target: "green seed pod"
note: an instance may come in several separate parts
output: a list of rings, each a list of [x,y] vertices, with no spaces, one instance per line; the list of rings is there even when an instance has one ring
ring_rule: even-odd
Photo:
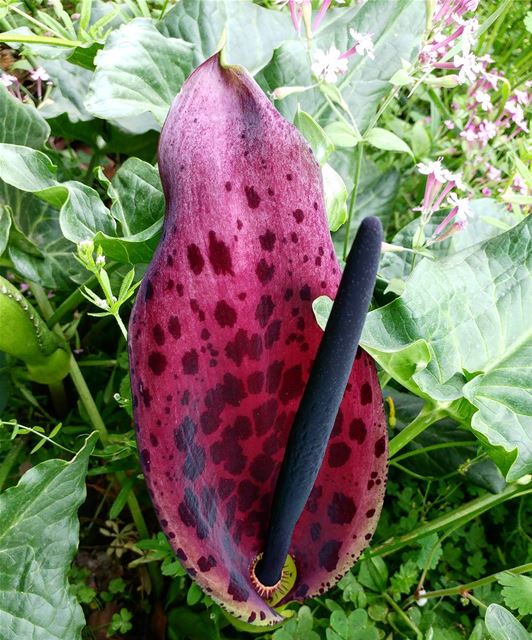
[[[50,330],[37,312],[13,285],[0,276],[0,350],[24,361],[28,369],[31,379],[37,382],[45,384],[51,384],[61,380],[69,373],[69,354],[66,344],[54,333]]]

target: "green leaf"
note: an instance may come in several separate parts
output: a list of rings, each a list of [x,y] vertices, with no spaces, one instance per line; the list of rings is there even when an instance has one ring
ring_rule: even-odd
[[[319,124],[306,112],[299,108],[293,121],[296,126],[310,145],[321,167],[326,163],[329,156],[334,150],[334,145]]]
[[[360,137],[355,130],[346,123],[342,121],[338,121],[328,124],[325,128],[325,132],[334,145],[341,147],[351,148],[357,145],[360,140]]]
[[[366,141],[371,145],[381,150],[394,151],[405,153],[408,153],[413,159],[414,156],[409,146],[403,140],[393,133],[382,128],[374,127],[365,136]]]
[[[0,256],[3,254],[7,246],[8,242],[9,235],[11,227],[11,218],[10,213],[8,207],[4,205],[0,205]]]
[[[85,497],[85,477],[89,458],[98,437],[93,433],[86,441],[84,446],[71,462],[54,459],[41,463],[26,472],[18,484],[0,494],[0,576],[0,626],[3,640],[19,640],[24,637],[39,640],[81,639],[81,630],[84,625],[83,611],[70,591],[67,574],[78,543],[79,524],[75,513]]]
[[[321,329],[325,330],[326,325],[333,305],[333,300],[327,296],[323,295],[315,299],[312,304],[313,311],[317,322]]]
[[[301,86],[307,87],[313,84],[305,45],[300,41],[287,41],[275,50],[270,61],[257,75],[255,79],[266,94],[280,87]],[[275,100],[275,106],[286,119],[292,121],[299,106],[309,113],[315,113],[317,91],[314,89],[292,95],[280,100]]]
[[[530,635],[517,619],[505,608],[497,604],[491,604],[487,609],[485,619],[485,623],[492,640],[530,640]]]
[[[526,301],[530,299],[532,282],[527,264],[530,260],[530,219],[525,219],[521,224],[498,236],[437,261],[421,260],[407,279],[404,295],[368,315],[361,343],[382,366],[403,385],[417,394],[443,402],[451,402],[465,397],[479,410],[472,418],[473,427],[510,482],[532,471],[532,436],[530,399],[525,390],[531,386],[530,368],[532,344]]]
[[[50,134],[50,128],[42,116],[33,105],[22,103],[10,94],[4,86],[0,85],[0,143],[18,144],[34,148],[40,148],[43,146]]]
[[[107,256],[118,261],[133,264],[149,262],[158,243],[163,221],[165,201],[157,168],[136,158],[129,158],[119,169],[108,186],[108,195],[112,199],[111,214],[120,224],[120,237],[110,236],[102,232],[96,233],[95,242],[99,243]]]
[[[390,78],[403,66],[403,61],[412,62],[416,60],[423,40],[425,30],[426,12],[425,3],[417,0],[396,0],[392,2],[383,2],[379,0],[369,0],[361,6],[357,5],[328,11],[322,25],[316,35],[316,43],[319,48],[326,49],[333,44],[342,52],[352,47],[353,41],[349,33],[350,28],[362,33],[372,33],[375,49],[375,59],[371,60],[368,56],[356,55],[349,59],[349,71],[339,79],[338,86],[356,121],[359,131],[364,132],[368,126],[382,97],[391,90]]]
[[[194,66],[198,65],[205,59],[217,51],[224,29],[226,29],[226,43],[224,49],[227,61],[231,64],[241,64],[254,74],[262,68],[270,60],[272,53],[283,41],[295,36],[289,13],[265,9],[249,1],[219,0],[214,4],[211,0],[181,0],[168,12],[159,25],[161,32],[174,38],[180,38],[194,44]]]
[[[430,251],[434,257],[439,258],[447,256],[494,237],[514,226],[518,221],[504,206],[492,199],[483,198],[470,201],[470,206],[472,213],[472,217],[465,229],[447,239],[431,246]],[[406,252],[400,253],[387,252],[382,257],[379,273],[388,280],[395,278],[405,278],[411,273],[413,266],[423,260],[421,256]],[[419,228],[419,219],[414,219],[396,234],[391,241],[395,245],[412,248],[415,235]],[[436,228],[447,214],[449,210],[444,210],[433,215],[430,221],[425,227],[425,236],[430,237]]]
[[[52,81],[52,90],[47,98],[43,102],[39,110],[46,119],[54,118],[62,114],[67,114],[69,120],[74,123],[92,120],[92,115],[88,113],[84,105],[88,87],[93,75],[91,71],[82,68],[65,60],[46,60],[42,58],[38,60],[46,70]]]
[[[325,202],[330,230],[334,232],[347,221],[348,212],[347,211],[347,199],[348,195],[346,187],[341,176],[327,163],[322,166],[322,174]]]
[[[88,92],[84,107],[92,114],[100,118],[118,120],[124,128],[131,129],[126,119],[142,116],[140,129],[146,130],[160,127],[163,123],[171,103],[181,87],[185,79],[192,70],[192,46],[182,40],[163,36],[149,19],[137,18],[112,33],[107,40],[104,48],[97,53],[95,60],[96,70]]]
[[[95,190],[81,183],[73,181],[61,183],[55,179],[56,167],[44,153],[18,145],[0,144],[0,178],[5,182],[22,191],[33,193],[41,199],[55,207],[60,209],[59,220],[64,236],[73,242],[92,239],[97,230],[110,234],[115,233],[115,223]]]
[[[532,614],[532,578],[527,576],[514,574],[510,572],[504,572],[497,576],[498,583],[503,586],[502,593],[505,604],[510,608],[518,611],[521,616]]]
[[[358,581],[364,586],[376,592],[381,593],[385,591],[388,580],[388,571],[385,562],[380,556],[361,561],[359,570]]]

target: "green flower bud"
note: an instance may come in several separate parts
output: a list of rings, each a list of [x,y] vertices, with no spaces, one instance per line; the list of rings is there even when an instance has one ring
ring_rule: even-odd
[[[0,276],[0,350],[24,361],[28,369],[30,376],[34,381],[45,384],[52,384],[64,378],[69,372],[69,362],[70,358],[66,343],[58,336],[49,329],[38,313],[22,294],[10,283]]]

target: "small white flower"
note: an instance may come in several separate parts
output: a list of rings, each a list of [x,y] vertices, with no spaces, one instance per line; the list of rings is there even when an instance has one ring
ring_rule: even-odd
[[[469,218],[473,216],[473,212],[470,206],[470,200],[466,198],[459,198],[455,193],[451,193],[448,198],[447,201],[449,205],[452,209],[456,209],[455,221],[460,221],[465,222]]]
[[[32,80],[36,81],[40,80],[44,82],[48,81],[50,78],[48,74],[45,69],[41,66],[40,66],[34,70],[32,70],[29,74]]]
[[[424,163],[419,163],[416,165],[419,172],[424,175],[433,175],[436,180],[442,184],[448,181],[448,177],[449,173],[447,169],[442,165],[440,160]]]
[[[467,190],[467,186],[464,182],[463,180],[462,173],[458,171],[458,172],[453,173],[449,171],[447,172],[448,176],[448,181],[450,182],[454,182],[457,188],[463,191]]]
[[[460,133],[460,137],[464,138],[465,140],[469,142],[473,142],[477,140],[478,136],[473,127],[468,127]]]
[[[491,111],[493,107],[490,96],[485,90],[479,89],[474,93],[474,97],[477,103],[479,103],[481,107],[484,111]]]
[[[362,55],[367,54],[368,57],[373,60],[375,58],[374,51],[374,44],[372,38],[372,34],[368,33],[364,34],[357,32],[352,27],[349,31],[356,44],[355,50],[357,54]]]
[[[470,53],[466,53],[465,55],[455,55],[453,61],[455,66],[459,71],[458,76],[461,84],[468,82],[473,83],[476,81],[477,77],[482,71],[482,66],[474,54]]]
[[[452,130],[455,128],[455,124],[450,120],[445,120],[444,123],[443,123],[448,130]]]
[[[314,62],[311,68],[316,77],[329,83],[335,84],[339,74],[345,73],[348,68],[348,60],[340,57],[341,53],[333,44],[328,51],[317,49],[314,55]]]
[[[16,76],[5,73],[3,73],[0,79],[2,83],[6,88],[18,83],[18,78],[17,80]]]
[[[106,261],[105,256],[103,255],[99,255],[96,257],[95,264],[98,266],[104,266]]]

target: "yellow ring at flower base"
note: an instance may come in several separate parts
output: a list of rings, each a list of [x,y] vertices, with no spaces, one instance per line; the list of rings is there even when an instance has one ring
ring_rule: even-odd
[[[250,568],[250,577],[252,584],[257,592],[269,605],[273,607],[285,597],[291,590],[295,583],[297,575],[297,570],[293,558],[288,554],[284,563],[279,581],[273,585],[269,586],[264,585],[260,582],[255,573],[255,568],[264,555],[260,552],[254,560]]]

